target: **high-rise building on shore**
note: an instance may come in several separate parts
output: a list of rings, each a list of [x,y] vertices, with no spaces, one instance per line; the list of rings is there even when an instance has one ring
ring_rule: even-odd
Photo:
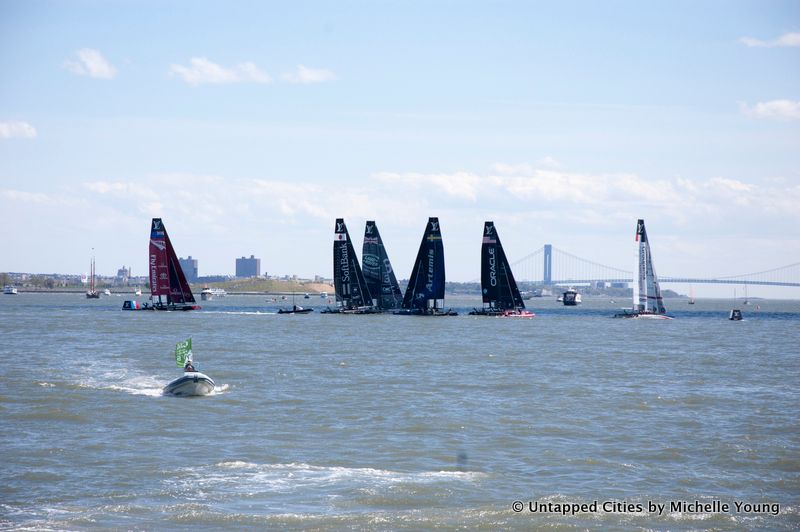
[[[184,275],[189,283],[193,283],[197,282],[198,276],[198,259],[193,259],[191,255],[186,258],[179,258],[179,262]]]
[[[260,259],[251,255],[250,258],[241,257],[236,259],[236,277],[239,278],[256,277],[260,276],[261,268]]]

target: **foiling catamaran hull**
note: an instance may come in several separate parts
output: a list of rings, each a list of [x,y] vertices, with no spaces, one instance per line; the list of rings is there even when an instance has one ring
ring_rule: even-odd
[[[134,300],[125,300],[122,309],[128,311],[154,310],[171,311],[181,311],[198,310],[202,308],[197,305],[151,305],[148,303],[140,303]]]
[[[646,313],[639,313],[631,311],[625,311],[622,313],[614,314],[614,318],[631,318],[636,319],[659,320],[671,320],[675,318],[666,314]]]
[[[478,309],[474,309],[468,313],[469,315],[507,318],[531,318],[535,317],[535,313],[525,310],[514,310]]]
[[[458,316],[457,312],[450,309],[445,310],[433,308],[425,309],[411,308],[413,309],[401,309],[392,313],[396,315],[419,316]]]
[[[215,387],[215,383],[211,378],[204,374],[199,372],[185,372],[182,376],[172,381],[163,388],[163,395],[184,396],[200,396],[207,395],[214,391]]]

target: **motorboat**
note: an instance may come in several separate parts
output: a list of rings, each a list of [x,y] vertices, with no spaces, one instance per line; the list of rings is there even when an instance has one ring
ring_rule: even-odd
[[[211,288],[206,285],[201,292],[201,300],[206,301],[212,300],[217,297],[223,297],[227,295],[227,293],[224,289],[220,288]]]
[[[580,295],[575,288],[571,287],[563,293],[561,300],[565,306],[575,306],[582,303],[581,293]]]
[[[182,376],[168,383],[163,389],[163,395],[184,396],[200,396],[207,395],[214,391],[215,387],[214,381],[209,377],[201,372],[193,371],[185,371]]]
[[[5,285],[3,288],[3,293],[6,295],[17,295],[18,291],[16,287],[9,285]]]
[[[313,308],[305,308],[297,305],[293,305],[291,309],[287,309],[281,308],[278,310],[278,314],[303,314],[313,312]]]

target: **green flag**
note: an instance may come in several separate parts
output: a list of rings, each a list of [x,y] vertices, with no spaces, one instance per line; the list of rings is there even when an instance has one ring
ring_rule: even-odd
[[[182,342],[177,343],[175,350],[176,364],[180,367],[184,367],[187,360],[191,360],[192,354],[192,342],[191,338],[190,338]]]

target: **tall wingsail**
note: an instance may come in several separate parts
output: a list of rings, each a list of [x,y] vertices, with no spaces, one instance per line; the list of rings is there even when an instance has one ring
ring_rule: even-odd
[[[372,306],[372,299],[363,274],[345,223],[342,218],[337,218],[335,222],[335,233],[333,245],[333,259],[334,283],[337,304],[340,304],[342,309],[347,310]]]
[[[643,218],[637,221],[636,239],[639,243],[638,299],[637,309],[640,313],[653,314],[666,314],[666,310],[664,304],[656,274],[653,265],[651,252]]]
[[[167,308],[196,302],[181,267],[164,225],[160,218],[152,218],[149,250],[149,258],[151,297],[156,308]],[[182,308],[188,310],[195,307],[186,306]]]
[[[501,310],[525,309],[525,306],[505,253],[495,226],[492,221],[485,221],[481,252],[481,282],[483,301],[484,305],[488,305],[490,309]]]
[[[375,221],[366,221],[362,252],[362,264],[364,277],[375,306],[380,309],[385,310],[399,309],[402,303],[403,297]]]
[[[445,270],[443,244],[438,218],[432,216],[428,221],[403,300],[401,309],[412,310],[427,310],[440,308],[439,301],[443,303],[445,290]]]

